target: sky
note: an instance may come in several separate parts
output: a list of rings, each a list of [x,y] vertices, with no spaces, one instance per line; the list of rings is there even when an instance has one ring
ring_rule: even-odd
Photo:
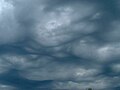
[[[62,90],[85,90],[88,88],[92,88],[95,90],[120,90],[120,0],[0,0],[0,90]]]

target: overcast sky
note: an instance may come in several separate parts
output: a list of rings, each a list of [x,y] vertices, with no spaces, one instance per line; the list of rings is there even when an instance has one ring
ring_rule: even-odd
[[[87,88],[92,88],[95,90],[120,90],[120,0],[0,0],[0,90],[44,90],[41,88],[48,88],[49,90],[58,89],[74,89],[84,90]]]

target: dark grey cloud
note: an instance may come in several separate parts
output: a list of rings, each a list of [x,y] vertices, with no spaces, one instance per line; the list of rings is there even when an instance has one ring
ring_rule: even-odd
[[[40,90],[41,88],[54,89],[84,89],[88,88],[101,89],[120,90],[120,60],[119,62],[120,54],[120,39],[119,32],[120,34],[119,25],[120,24],[119,17],[119,12],[120,8],[119,5],[119,1],[115,0],[90,0],[52,0],[54,1],[46,0],[0,0],[0,90]]]

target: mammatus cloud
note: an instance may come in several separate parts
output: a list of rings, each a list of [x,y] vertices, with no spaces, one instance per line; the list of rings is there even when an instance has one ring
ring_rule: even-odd
[[[38,90],[42,88],[57,89],[82,89],[91,88],[104,90],[119,90],[120,86],[120,60],[119,62],[120,54],[120,42],[119,37],[120,30],[119,23],[120,25],[119,16],[119,12],[120,10],[119,5],[120,3],[116,0],[100,0],[91,0],[91,2],[88,0],[67,0],[69,1],[61,0],[53,0],[52,2],[49,0],[0,0],[0,90]]]
[[[34,40],[42,45],[47,46],[54,46],[66,43],[74,39],[79,38],[79,37],[92,32],[95,31],[96,27],[94,23],[90,23],[89,21],[82,20],[84,19],[88,16],[92,14],[97,10],[93,7],[95,6],[90,4],[87,5],[83,3],[78,3],[80,4],[74,3],[74,4],[70,5],[72,4],[63,5],[59,6],[54,9],[54,8],[49,10],[48,12],[42,10],[41,12],[39,9],[39,12],[37,16],[37,23],[33,28],[31,31],[33,35],[33,38]],[[78,12],[78,7],[79,9],[80,12]],[[42,15],[38,15],[41,14],[42,12]],[[41,17],[43,18],[38,18]]]

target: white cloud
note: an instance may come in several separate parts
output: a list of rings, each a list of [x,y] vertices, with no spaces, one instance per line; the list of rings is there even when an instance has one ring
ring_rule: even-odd
[[[115,77],[114,79],[114,77],[112,78],[101,76],[103,77],[94,77],[94,79],[93,80],[83,81],[76,82],[72,81],[57,81],[53,82],[53,88],[58,89],[85,89],[89,88],[98,89],[106,90],[107,89],[111,89],[111,87],[114,88],[112,87],[116,87],[116,85],[112,86],[112,84],[118,83],[117,80],[118,79],[120,79]]]
[[[10,43],[14,42],[18,40],[18,37],[22,36],[21,35],[22,30],[20,30],[18,29],[19,25],[17,22],[17,21],[14,14],[15,13],[14,10],[15,7],[12,5],[13,4],[4,0],[0,0],[0,44],[3,44]]]
[[[85,59],[89,59],[93,61],[94,60],[100,62],[104,62],[102,63],[107,62],[108,62],[112,60],[114,60],[118,58],[120,54],[120,45],[119,47],[120,43],[119,42],[115,43],[114,42],[112,43],[103,43],[99,45],[98,43],[99,42],[90,37],[86,37],[82,39],[77,41],[78,42],[76,42],[72,44],[70,44],[70,47],[73,47],[71,48],[67,51],[71,51],[72,49],[73,54],[79,57],[81,57]]]
[[[17,90],[17,88],[9,85],[0,84],[0,90]]]
[[[33,62],[34,58],[36,58],[36,56],[32,55],[26,56],[28,55],[11,54],[2,54],[4,55],[0,55],[0,59],[2,63],[1,62],[1,66],[6,66],[7,68],[5,69],[9,69],[7,70],[16,68],[16,70],[21,70],[22,71],[27,68],[34,66],[34,62],[33,64],[34,60]]]
[[[94,75],[96,75],[101,72],[100,68],[95,69],[92,67],[87,68],[89,69],[82,67],[80,64],[80,66],[73,64],[67,63],[63,63],[59,61],[55,61],[55,60],[49,57],[42,57],[44,58],[40,58],[37,60],[32,62],[33,64],[29,67],[23,70],[24,71],[20,74],[21,76],[31,80],[68,80],[72,79],[76,81],[83,80],[85,80],[93,78]]]
[[[80,3],[80,5],[76,4],[71,5],[67,4],[64,6],[56,7],[56,9],[49,10],[48,12],[40,11],[40,15],[38,16],[37,14],[37,25],[34,26],[32,32],[34,40],[41,44],[47,46],[55,46],[69,41],[75,38],[80,36],[81,35],[91,33],[96,30],[96,24],[83,19],[84,18],[91,15],[91,14],[95,13],[96,7],[95,5],[88,4],[84,4]],[[41,18],[39,20],[39,17],[43,17]],[[79,9],[79,13],[78,11]]]

